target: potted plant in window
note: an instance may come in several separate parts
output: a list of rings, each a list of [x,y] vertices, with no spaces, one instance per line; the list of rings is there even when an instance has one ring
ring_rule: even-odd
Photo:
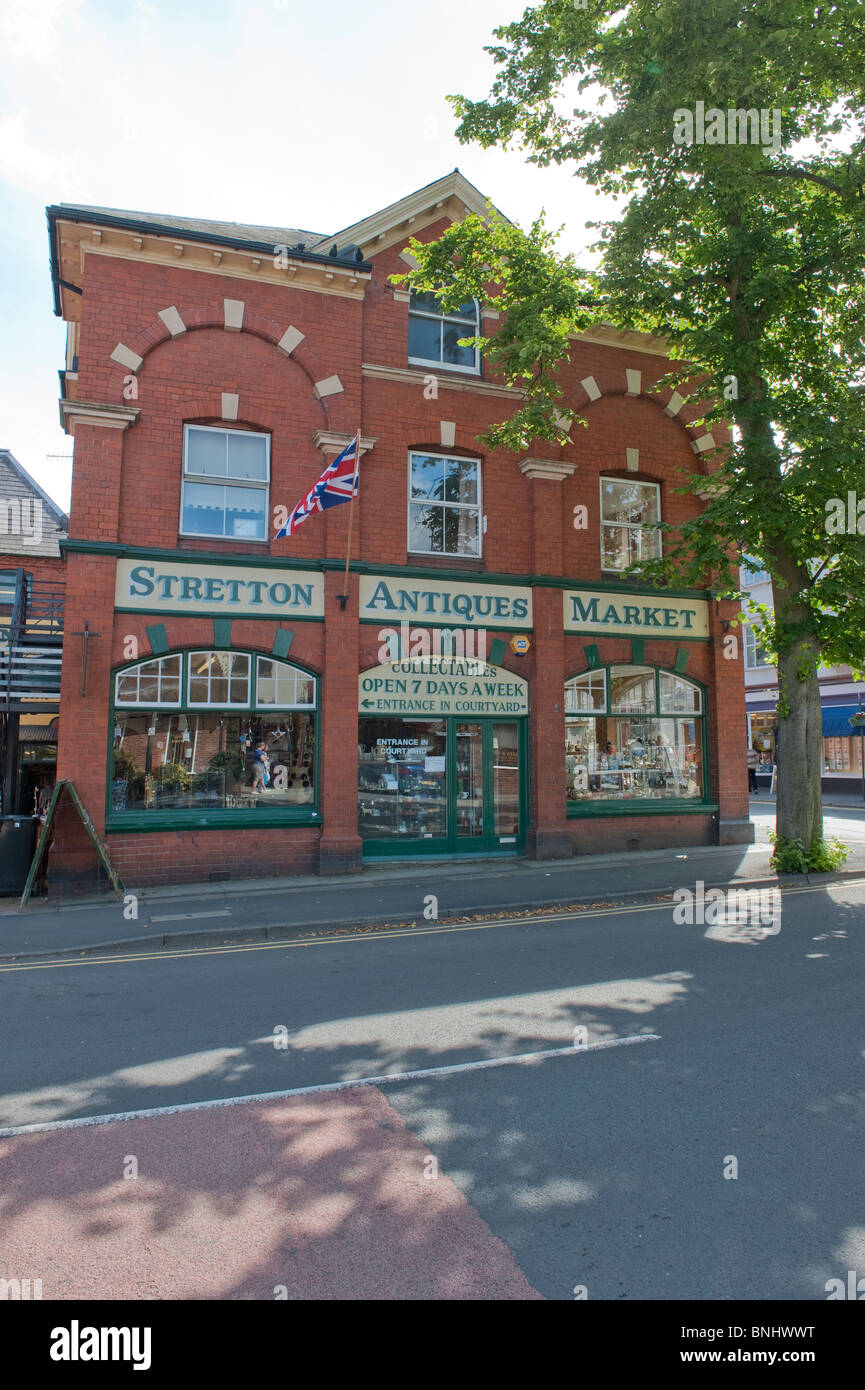
[[[178,805],[182,794],[187,791],[192,781],[192,777],[181,764],[168,762],[161,765],[155,773],[155,781],[158,788],[158,801],[160,805]]]
[[[208,762],[208,787],[214,787],[218,790],[222,805],[227,804],[227,797],[236,797],[242,778],[244,763],[244,755],[239,749],[229,748],[216,753]]]
[[[144,772],[125,749],[121,747],[114,751],[114,774],[112,786],[112,809],[117,810],[125,810],[129,801],[137,802],[142,800],[144,795]]]

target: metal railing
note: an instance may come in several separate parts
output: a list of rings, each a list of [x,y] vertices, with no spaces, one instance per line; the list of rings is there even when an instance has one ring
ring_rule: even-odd
[[[26,605],[24,623],[26,632],[41,636],[62,636],[64,620],[65,592],[63,586],[34,580]]]
[[[0,616],[0,704],[9,712],[31,702],[49,700],[56,703],[59,699],[64,617],[64,589],[62,585],[37,580],[20,568],[16,573],[11,605]]]
[[[0,701],[15,702],[48,699],[56,700],[59,696],[60,688],[62,653],[58,646],[44,647],[15,644],[0,645]]]

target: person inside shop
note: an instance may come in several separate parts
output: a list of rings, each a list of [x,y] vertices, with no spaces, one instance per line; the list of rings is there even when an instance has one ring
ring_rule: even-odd
[[[259,739],[252,754],[253,772],[252,793],[257,794],[264,791],[269,783],[269,768],[270,764],[265,741]]]
[[[608,741],[605,750],[608,769],[618,769],[620,766],[620,759],[614,742]]]

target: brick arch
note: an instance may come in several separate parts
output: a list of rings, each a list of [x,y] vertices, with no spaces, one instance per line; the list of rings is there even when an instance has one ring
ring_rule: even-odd
[[[652,381],[637,391],[630,390],[628,384],[612,378],[606,383],[591,377],[598,391],[597,395],[591,393],[581,381],[579,388],[583,398],[581,402],[573,406],[575,413],[584,417],[599,400],[613,397],[628,400],[643,400],[666,414],[668,419],[684,432],[695,455],[696,471],[709,475],[714,471],[710,459],[704,456],[709,449],[699,450],[694,447],[699,440],[711,433],[704,428],[697,427],[685,417],[689,407],[689,400],[685,400],[678,410],[669,411],[668,407],[678,393],[672,388],[657,389]],[[701,411],[692,405],[689,413],[699,418]],[[714,436],[716,448],[727,442]]]
[[[362,672],[370,669],[380,664],[379,651],[381,644],[376,636],[367,639],[362,632],[362,640],[359,646],[359,660],[358,671]],[[383,620],[381,624],[382,628],[400,626],[393,623],[389,624]],[[369,631],[377,634],[378,630],[370,626]]]
[[[282,360],[296,364],[307,378],[310,390],[315,397],[315,386],[334,374],[311,349],[306,338],[287,353],[278,347],[289,325],[269,318],[262,314],[245,309],[241,328],[236,331],[238,335],[247,334],[259,338],[274,348]],[[161,319],[157,319],[124,342],[125,347],[142,359],[142,366],[151,352],[166,343],[174,341],[174,337]],[[345,390],[339,393],[318,398],[324,427],[349,433],[354,427],[350,422]],[[184,310],[182,316],[186,331],[181,337],[204,328],[225,331],[225,310],[220,306],[205,306],[194,310]],[[115,365],[108,382],[107,400],[128,404],[128,399],[124,395],[124,385],[133,370],[130,366]],[[216,418],[221,415],[221,402],[217,402]]]

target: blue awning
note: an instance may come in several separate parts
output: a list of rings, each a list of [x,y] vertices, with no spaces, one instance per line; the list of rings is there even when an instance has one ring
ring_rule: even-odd
[[[824,737],[859,737],[858,731],[848,723],[851,716],[861,707],[855,704],[834,706],[822,705],[822,731]]]

